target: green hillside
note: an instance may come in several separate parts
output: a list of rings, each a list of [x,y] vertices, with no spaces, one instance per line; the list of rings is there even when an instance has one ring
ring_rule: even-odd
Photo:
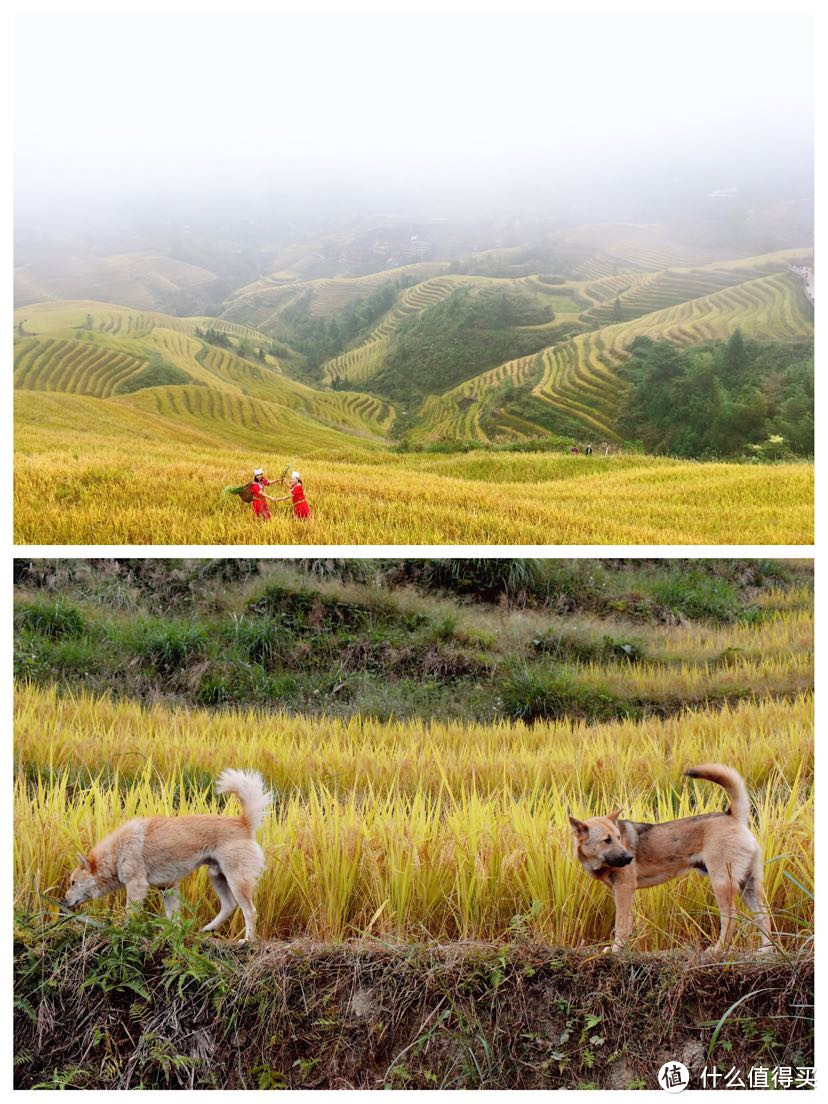
[[[52,392],[129,405],[242,443],[300,418],[304,440],[317,429],[320,447],[329,447],[333,430],[337,444],[402,442],[411,447],[591,440],[622,444],[646,437],[629,407],[624,369],[634,343],[643,337],[685,349],[727,341],[737,329],[749,340],[790,344],[795,360],[813,335],[813,307],[793,266],[813,263],[809,249],[792,249],[748,257],[687,243],[653,227],[594,225],[555,232],[534,245],[485,250],[449,261],[426,260],[356,275],[306,276],[336,269],[334,243],[322,239],[279,253],[272,270],[228,296],[219,317],[182,317],[85,300],[39,303],[20,308],[15,315],[15,387],[20,391]]]

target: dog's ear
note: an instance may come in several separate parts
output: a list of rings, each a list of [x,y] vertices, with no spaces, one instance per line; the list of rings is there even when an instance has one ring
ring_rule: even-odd
[[[569,822],[578,838],[582,838],[586,836],[589,830],[587,825],[582,821],[577,819],[570,815],[569,818]]]
[[[77,856],[79,865],[86,870],[89,871],[90,868],[88,860],[86,856],[79,852],[77,852]]]
[[[620,816],[622,811],[620,808],[609,814],[608,819],[613,822],[617,821]]]

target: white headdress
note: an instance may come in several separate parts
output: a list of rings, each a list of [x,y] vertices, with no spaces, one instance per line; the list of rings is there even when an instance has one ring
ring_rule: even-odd
[[[297,471],[293,471],[291,475],[292,478],[296,480],[301,480],[300,473]]]

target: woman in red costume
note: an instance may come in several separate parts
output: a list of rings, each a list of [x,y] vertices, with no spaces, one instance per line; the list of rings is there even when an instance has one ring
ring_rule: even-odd
[[[253,496],[252,501],[253,512],[256,518],[261,521],[267,521],[271,520],[271,516],[268,505],[268,500],[275,501],[265,494],[263,488],[270,485],[270,481],[264,476],[263,469],[254,469],[253,480],[249,486]]]
[[[292,501],[294,516],[301,519],[307,520],[311,517],[309,504],[305,498],[300,472],[294,471],[291,476],[290,489],[290,494],[277,499],[271,499],[275,502]]]

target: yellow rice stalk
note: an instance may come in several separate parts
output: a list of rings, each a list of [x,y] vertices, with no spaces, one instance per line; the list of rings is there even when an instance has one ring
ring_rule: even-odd
[[[275,442],[251,432],[249,445],[224,443],[220,423],[199,428],[174,421],[160,422],[156,414],[78,396],[16,394],[15,537],[19,543],[228,544],[546,544],[621,544],[811,543],[813,531],[813,465],[805,462],[755,465],[685,461],[634,455],[603,458],[549,454],[473,453],[466,455],[397,454],[354,446],[281,430],[277,439],[294,441],[290,456]],[[308,524],[295,520],[284,504],[274,507],[272,522],[262,525],[241,501],[220,492],[225,485],[240,483],[259,462],[277,473],[288,463],[298,463],[315,516]]]
[[[339,794],[362,790],[436,793],[446,788],[455,795],[472,785],[483,795],[508,790],[531,793],[555,785],[582,793],[626,791],[634,779],[646,787],[675,785],[684,767],[714,757],[734,767],[759,786],[778,769],[791,778],[812,753],[812,698],[804,693],[787,700],[744,701],[715,710],[692,709],[670,717],[588,724],[568,719],[530,726],[503,721],[489,724],[408,720],[385,723],[369,718],[306,717],[276,712],[187,710],[98,697],[85,693],[63,695],[53,688],[22,686],[16,691],[15,744],[18,764],[69,769],[81,779],[117,770],[125,779],[143,771],[150,758],[161,779],[183,773],[207,786],[226,765],[259,768],[277,791],[307,793],[321,786]]]
[[[260,838],[269,860],[256,899],[265,936],[337,939],[363,934],[400,939],[504,939],[520,931],[569,946],[605,942],[611,930],[612,903],[604,888],[590,882],[574,858],[567,817],[620,808],[630,819],[662,820],[727,806],[719,788],[681,778],[683,766],[716,757],[741,770],[753,796],[753,826],[764,850],[768,893],[779,929],[798,939],[811,928],[813,878],[813,781],[810,700],[749,702],[715,713],[693,712],[667,720],[602,725],[478,726],[315,719],[275,715],[187,713],[81,697],[61,699],[55,692],[25,688],[18,692],[14,854],[16,907],[50,912],[49,896],[61,892],[76,855],[130,816],[223,810],[211,782],[223,765],[256,766],[281,793],[281,804],[265,821]],[[705,944],[716,924],[707,880],[693,876],[637,894],[635,940],[639,949]],[[205,922],[216,905],[203,872],[188,879],[184,893]],[[122,896],[87,908],[120,917]],[[745,919],[740,939],[756,941],[750,922]]]

